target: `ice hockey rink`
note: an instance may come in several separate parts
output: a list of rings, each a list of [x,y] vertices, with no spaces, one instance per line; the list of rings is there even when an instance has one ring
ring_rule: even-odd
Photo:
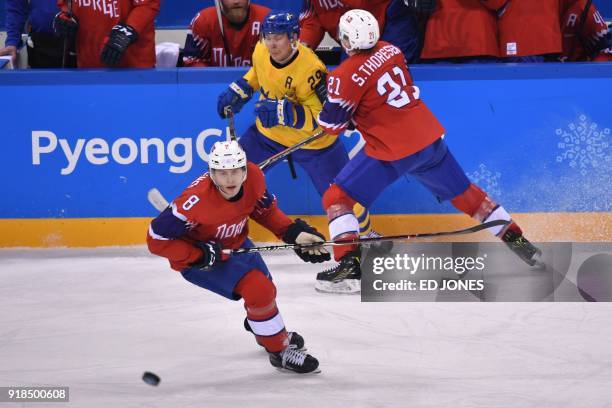
[[[320,360],[322,373],[304,376],[277,371],[269,363],[266,354],[242,326],[244,311],[241,302],[232,302],[192,285],[168,268],[166,260],[149,255],[145,247],[94,249],[0,249],[0,386],[69,386],[70,403],[19,403],[6,406],[59,407],[408,407],[611,407],[612,353],[611,303],[361,303],[359,296],[320,294],[313,289],[314,277],[320,266],[301,263],[292,252],[277,253],[265,256],[278,288],[278,303],[288,329],[304,335],[309,352]],[[140,378],[147,369],[162,377],[158,388],[145,384]]]

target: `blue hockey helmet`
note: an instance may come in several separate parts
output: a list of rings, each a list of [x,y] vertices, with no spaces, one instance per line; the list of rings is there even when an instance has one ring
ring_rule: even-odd
[[[299,36],[299,24],[298,17],[295,13],[284,11],[273,10],[267,15],[262,24],[262,35],[271,34],[287,34],[290,39],[293,39],[293,35],[296,34]]]

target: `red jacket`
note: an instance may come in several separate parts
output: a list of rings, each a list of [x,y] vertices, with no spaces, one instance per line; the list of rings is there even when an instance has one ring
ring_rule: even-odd
[[[562,49],[562,36],[559,22],[560,10],[560,0],[509,0],[508,4],[498,21],[499,37],[499,47],[500,57],[518,57],[560,53]]]
[[[161,0],[114,0],[78,1],[72,0],[72,11],[77,17],[79,24],[76,41],[77,62],[78,68],[106,68],[100,57],[106,40],[113,26],[121,22],[134,28],[138,34],[138,40],[128,47],[117,67],[144,68],[153,68],[156,62],[155,49],[155,35],[154,20],[159,10]],[[58,6],[66,12],[68,8],[66,0],[58,0]]]
[[[384,30],[386,10],[391,0],[308,0],[300,15],[300,41],[304,43],[312,49],[316,49],[322,40],[326,32],[334,39],[338,40],[338,24],[341,16],[347,11],[353,9],[363,9],[372,13],[376,18],[378,22],[381,34]]]
[[[431,15],[427,23],[424,45],[420,58],[428,59],[451,58],[469,56],[498,56],[496,16],[493,10],[501,6],[502,0],[438,0],[437,9]]]

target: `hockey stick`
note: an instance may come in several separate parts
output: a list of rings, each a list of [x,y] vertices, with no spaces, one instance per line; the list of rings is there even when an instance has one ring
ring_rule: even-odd
[[[62,69],[66,68],[66,56],[68,49],[67,51],[68,36],[65,36],[63,42],[62,64]],[[71,16],[72,14],[72,0],[67,0],[68,2],[68,12]]]
[[[157,188],[151,188],[147,193],[147,198],[149,202],[154,208],[160,212],[164,211],[169,205],[169,203]]]
[[[263,170],[268,167],[272,164],[284,158],[293,152],[310,143],[320,138],[326,134],[323,130],[322,130],[296,144],[285,149],[279,152],[265,160],[260,163],[259,164],[260,169]]]
[[[224,112],[225,116],[228,120],[228,125],[230,140],[232,141],[236,141],[237,139],[234,122],[234,116],[233,112],[232,107],[231,105],[224,107]]]
[[[231,66],[231,56],[229,52],[229,48],[224,34],[224,30],[221,12],[221,9],[222,5],[220,4],[220,0],[215,0],[215,7],[219,24],[223,44],[226,55],[226,66]]]
[[[305,249],[322,246],[336,246],[341,245],[364,244],[375,242],[388,241],[402,241],[420,238],[429,238],[445,236],[465,235],[481,231],[492,227],[508,225],[511,221],[503,220],[494,220],[460,230],[450,231],[446,231],[431,233],[423,233],[403,235],[388,236],[384,236],[372,238],[358,238],[350,240],[334,240],[308,244],[293,244],[275,245],[246,248],[242,248],[231,250],[223,250],[227,253],[235,254],[292,249]]]
[[[291,146],[263,161],[259,165],[260,169],[263,170],[279,160],[284,158],[288,155],[306,145],[320,138],[327,133],[320,131],[315,134],[295,145]],[[169,203],[157,188],[151,188],[147,194],[147,198],[150,204],[156,209],[161,212],[168,207]],[[233,115],[230,124],[230,137],[232,133],[233,121]]]

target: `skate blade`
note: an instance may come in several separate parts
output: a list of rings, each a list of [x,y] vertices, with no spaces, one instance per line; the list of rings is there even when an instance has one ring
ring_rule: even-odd
[[[548,267],[547,266],[546,262],[544,261],[542,251],[538,249],[538,250],[534,256],[533,255],[532,262],[534,262],[530,264],[532,270],[544,270]]]
[[[320,368],[308,373],[300,373],[296,371],[280,367],[276,367],[277,371],[285,374],[292,375],[309,376],[319,374],[322,372]]]
[[[325,293],[340,294],[359,294],[361,291],[361,281],[356,279],[345,279],[345,280],[335,283],[328,281],[315,281],[315,289],[319,292]]]

